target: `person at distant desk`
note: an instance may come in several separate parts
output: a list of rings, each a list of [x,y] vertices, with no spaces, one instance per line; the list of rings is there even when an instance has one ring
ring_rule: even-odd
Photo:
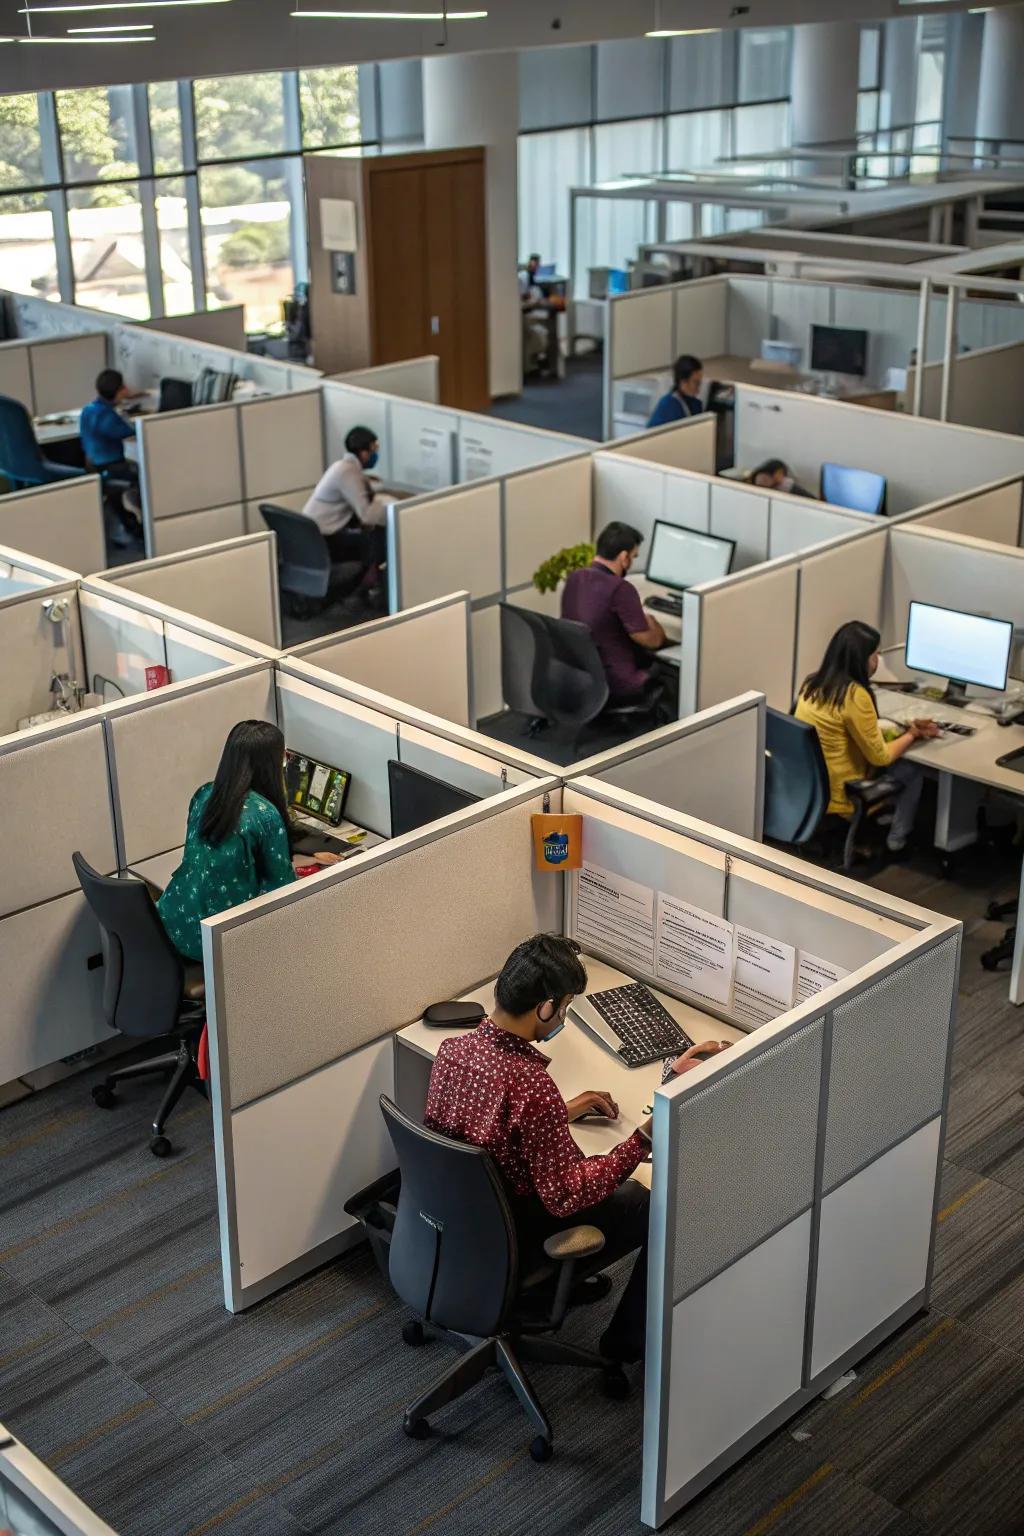
[[[367,602],[375,601],[381,593],[381,571],[386,561],[386,500],[377,494],[368,473],[379,460],[379,440],[370,429],[357,425],[346,435],[344,456],[329,466],[302,509],[302,514],[313,519],[325,537],[333,562],[355,561],[363,565],[362,590]]]
[[[561,603],[561,617],[587,625],[602,661],[609,687],[610,705],[644,702],[656,707],[663,691],[663,679],[652,672],[654,653],[668,642],[660,622],[644,609],[637,588],[625,579],[637,557],[643,536],[632,526],[617,521],[608,524],[598,537],[595,556],[590,566],[571,572],[565,583]]]
[[[526,267],[519,272],[519,290],[523,316],[523,364],[525,374],[544,368],[550,371],[556,367],[557,359],[552,353],[557,344],[557,322],[554,317],[556,309],[537,281],[542,258],[536,252],[529,256]]]
[[[121,415],[117,407],[129,400],[139,398],[140,392],[129,391],[121,373],[114,369],[103,369],[95,381],[96,398],[82,409],[80,414],[79,431],[87,463],[105,479],[115,471],[118,478],[138,482],[137,464],[125,458],[124,443],[135,436],[135,427]]]
[[[661,426],[684,420],[703,411],[704,407],[700,395],[703,379],[703,365],[700,359],[692,355],[685,354],[677,358],[673,368],[674,388],[659,400],[647,424],[649,428]]]
[[[878,769],[900,786],[886,840],[888,853],[899,856],[905,849],[913,830],[923,782],[921,771],[915,764],[901,761],[903,754],[919,740],[937,737],[939,728],[927,718],[914,721],[891,742],[883,738],[871,683],[879,663],[880,633],[864,621],[851,621],[841,626],[829,641],[821,666],[803,681],[794,711],[796,718],[815,727],[829,774],[830,798],[827,812],[849,820],[854,808],[846,793],[845,783],[866,777]]]
[[[751,472],[750,483],[756,486],[800,496],[810,496],[808,492],[795,481],[786,463],[780,459],[774,458],[765,461]]]
[[[570,1225],[593,1224],[606,1236],[601,1260],[610,1263],[633,1252],[638,1253],[621,1299],[598,1347],[605,1358],[627,1363],[641,1359],[644,1351],[649,1190],[630,1176],[651,1151],[649,1118],[607,1154],[586,1157],[571,1136],[569,1123],[589,1113],[618,1120],[618,1107],[608,1090],[590,1089],[566,1102],[548,1074],[549,1059],[536,1047],[560,1033],[572,998],[587,990],[587,975],[575,940],[552,934],[539,934],[524,941],[508,957],[496,981],[492,1014],[469,1034],[442,1042],[432,1067],[424,1123],[435,1132],[488,1150],[508,1190],[520,1242],[520,1267],[524,1273],[543,1261],[543,1240]],[[711,1054],[722,1048],[716,1041],[686,1051],[673,1065],[677,1073],[700,1065],[698,1053]],[[607,1292],[596,1288],[594,1300]]]
[[[175,948],[186,959],[202,961],[201,920],[296,880],[295,864],[307,865],[312,861],[305,855],[293,861],[290,851],[289,822],[284,776],[285,741],[278,727],[258,719],[238,722],[228,735],[214,780],[200,787],[190,801],[182,860],[156,904],[163,924]],[[317,863],[337,863],[337,856],[326,853],[314,856]]]

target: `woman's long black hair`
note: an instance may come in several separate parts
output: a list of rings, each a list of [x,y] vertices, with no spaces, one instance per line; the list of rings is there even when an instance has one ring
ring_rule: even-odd
[[[210,844],[219,844],[236,831],[247,793],[253,789],[279,810],[286,828],[289,822],[284,780],[284,736],[275,725],[260,720],[245,720],[236,724],[228,735],[200,826],[200,835]]]
[[[880,645],[880,633],[864,621],[848,621],[836,631],[829,642],[820,668],[806,678],[800,690],[802,696],[810,701],[841,708],[851,685],[859,683],[874,698],[867,662]]]

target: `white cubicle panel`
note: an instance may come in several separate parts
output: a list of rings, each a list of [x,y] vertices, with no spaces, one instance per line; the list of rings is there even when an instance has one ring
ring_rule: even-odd
[[[348,698],[303,677],[278,671],[276,675],[278,717],[287,748],[348,771],[352,775],[345,815],[357,824],[384,837],[390,834],[390,814],[387,761],[397,757],[397,721],[390,715]]]
[[[745,929],[791,971],[788,983],[732,1049],[655,1093],[650,1276],[645,1384],[642,1519],[656,1528],[927,1301],[952,1036],[961,925],[907,905],[587,778],[568,783],[563,809],[583,813],[586,859],[604,881],[631,881],[634,899],[649,898],[655,916],[649,952],[630,963],[630,972],[680,998],[687,995],[666,978],[661,914],[675,902],[700,909],[701,919]],[[567,930],[593,951],[593,897],[581,908],[580,881],[595,878],[585,870],[569,878]],[[713,1015],[730,1019],[731,1004],[704,1002],[688,1027],[714,1035]],[[834,968],[808,988],[796,979],[812,954]],[[737,987],[744,937],[728,961]],[[716,1167],[714,1181],[690,1178],[693,1167]],[[886,1061],[882,1038],[892,1039],[894,1056]],[[621,958],[599,946],[598,956],[622,964]],[[913,1145],[925,1125],[927,1146]]]
[[[457,426],[455,480],[461,484],[498,475],[506,476],[535,465],[561,458],[593,446],[587,440],[521,424],[459,411]]]
[[[78,590],[87,677],[90,688],[105,700],[147,692],[146,669],[151,665],[167,666],[163,617],[128,601],[121,601],[115,590],[101,591],[91,584]]]
[[[40,416],[79,408],[96,396],[96,377],[107,366],[108,338],[105,333],[97,333],[55,338],[31,343],[29,357],[33,383],[34,415]]]
[[[288,654],[323,670],[461,725],[474,725],[471,665],[471,618],[469,593],[458,592],[290,649]]]
[[[765,760],[765,699],[760,693],[747,693],[566,769],[566,778],[589,777],[748,838],[760,840],[762,834]]]
[[[498,796],[204,924],[218,1188],[226,1305],[235,1312],[348,1246],[359,1230],[343,1210],[345,1200],[393,1165],[393,1153],[380,1117],[378,1094],[394,1092],[393,1034],[437,998],[457,996],[498,970],[512,947],[527,934],[559,928],[561,881],[532,870],[529,817],[542,808],[545,787],[558,797],[557,780],[542,781]],[[281,1030],[281,1019],[293,1014],[295,976],[302,977],[302,1027]],[[502,870],[502,901],[493,901],[494,871]],[[338,954],[362,956],[361,964],[337,966]]]
[[[392,612],[431,600],[459,588],[469,591],[474,601],[498,596],[502,589],[501,548],[501,484],[492,480],[466,489],[392,503],[388,510],[388,559],[389,605]]]
[[[324,382],[349,384],[360,388],[427,403],[439,403],[439,358],[433,354],[421,357],[367,367],[327,376]]]
[[[1022,482],[1020,477],[1012,478],[920,509],[911,515],[915,526],[925,526],[1012,546],[1021,545]]]
[[[321,386],[324,427],[325,463],[337,461],[345,452],[345,438],[354,427],[361,426],[373,432],[379,441],[379,458],[376,472],[385,483],[395,479],[390,413],[392,398],[370,388],[354,386],[339,380],[325,379]]]
[[[146,596],[266,645],[280,647],[281,637],[277,573],[276,541],[273,533],[266,531],[113,569],[103,573],[105,582]],[[286,396],[282,402],[301,400],[303,396]]]
[[[72,681],[82,682],[82,644],[77,583],[57,583],[0,600],[0,655],[4,660],[0,672],[0,735],[17,730],[19,721],[54,708],[58,700],[53,688],[54,676],[60,673]],[[58,623],[50,618],[66,604],[65,617]]]
[[[714,474],[716,466],[717,417],[709,413],[701,413],[686,420],[618,439],[615,444],[606,446],[605,452],[623,453],[637,459],[642,459],[673,468],[692,470],[709,475]]]
[[[457,482],[456,451],[460,415],[454,411],[413,401],[389,398],[387,420],[387,469],[381,468],[382,478],[397,487],[414,491],[437,491]],[[358,421],[351,424],[373,426],[368,421]]]
[[[504,535],[504,580],[507,590],[529,583],[538,567],[561,549],[590,541],[592,537],[592,455],[588,453],[509,476],[504,483],[503,527]]]
[[[276,720],[273,668],[269,662],[252,662],[200,679],[178,684],[107,706],[108,741],[116,793],[118,848],[121,867],[130,867],[183,844],[188,806],[194,792],[214,776],[228,732],[240,719]]]
[[[709,531],[716,536],[733,540],[735,544],[733,571],[739,571],[768,560],[770,505],[770,498],[762,494],[758,488],[737,485],[730,481],[722,480],[714,483],[711,493],[711,510]]]
[[[960,611],[980,613],[1012,622],[1016,629],[1024,629],[1024,549],[992,544],[965,536],[910,525],[889,530],[889,565],[882,625],[883,645],[900,645],[906,639],[909,605],[912,600]]]
[[[31,415],[35,415],[28,344],[17,341],[8,341],[0,345],[0,395],[18,400]]]
[[[46,560],[58,560],[72,570],[85,573],[101,568],[106,559],[102,495],[99,477],[90,475],[40,486],[0,497],[0,543]]]
[[[482,799],[501,793],[509,787],[516,787],[550,774],[550,766],[536,759],[523,758],[524,767],[508,760],[519,755],[484,736],[473,736],[471,744],[457,740],[451,735],[442,735],[438,731],[402,721],[399,726],[399,761]]]
[[[603,452],[593,455],[593,526],[595,538],[609,522],[619,521],[637,529],[643,541],[639,559],[640,566],[645,566],[654,524],[661,516],[664,506],[666,477],[658,466],[640,463],[621,455]]]
[[[736,387],[735,444],[736,464],[751,469],[770,456],[783,458],[801,484],[817,485],[823,463],[831,462],[874,471],[887,478],[889,515],[901,513],[992,481],[1024,473],[1024,438],[967,428],[796,393]]]
[[[782,495],[772,495],[770,506],[768,559],[801,552],[814,545],[873,526],[872,515],[814,503],[805,498]]]
[[[796,562],[779,560],[711,584],[691,588],[684,592],[682,630],[683,653],[680,674],[680,714],[681,718],[731,698],[753,686],[765,695],[768,706],[788,712],[792,703],[792,669],[797,626],[798,568]]]

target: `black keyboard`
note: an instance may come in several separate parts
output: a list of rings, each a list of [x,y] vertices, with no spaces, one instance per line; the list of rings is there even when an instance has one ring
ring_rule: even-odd
[[[663,596],[659,595],[647,597],[645,605],[650,609],[667,613],[677,616],[682,615],[683,600],[681,594]]]
[[[678,1055],[692,1046],[693,1042],[646,986],[641,983],[632,983],[589,995],[586,999],[620,1042],[617,1053],[627,1067],[635,1067]]]

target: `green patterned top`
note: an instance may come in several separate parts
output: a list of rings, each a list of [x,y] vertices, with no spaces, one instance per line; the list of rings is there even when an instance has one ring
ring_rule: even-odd
[[[254,790],[247,793],[236,830],[219,844],[209,844],[200,834],[200,824],[213,784],[205,784],[193,795],[188,812],[186,837],[182,860],[156,905],[174,947],[187,959],[202,961],[200,921],[295,880],[287,832],[278,809]]]

